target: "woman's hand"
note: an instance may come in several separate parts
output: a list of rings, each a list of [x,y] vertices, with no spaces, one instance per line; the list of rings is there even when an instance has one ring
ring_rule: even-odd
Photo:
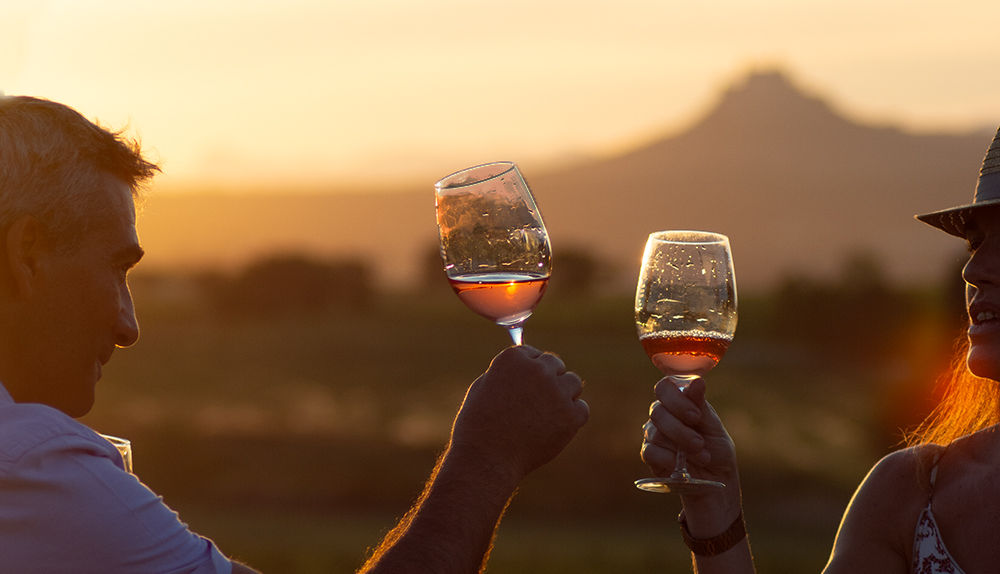
[[[740,486],[734,444],[715,410],[705,399],[705,381],[699,378],[694,380],[683,393],[669,378],[663,378],[655,385],[656,400],[650,407],[650,417],[644,428],[644,439],[640,456],[655,475],[662,477],[669,476],[674,467],[676,453],[679,447],[687,453],[687,469],[693,477],[721,482],[727,486],[723,489],[707,488],[702,492],[681,495],[690,532],[697,538],[710,538],[724,531],[739,514],[741,506]]]

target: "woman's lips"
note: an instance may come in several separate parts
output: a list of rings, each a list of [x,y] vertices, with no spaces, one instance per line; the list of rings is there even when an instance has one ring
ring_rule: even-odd
[[[1000,333],[1000,315],[992,311],[980,311],[974,316],[972,323],[969,328],[968,333],[970,337],[993,335]]]

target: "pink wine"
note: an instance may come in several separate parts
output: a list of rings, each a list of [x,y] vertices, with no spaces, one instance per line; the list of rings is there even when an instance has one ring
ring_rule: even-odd
[[[449,282],[463,303],[478,314],[500,325],[506,326],[518,324],[529,317],[538,304],[546,289],[549,278],[545,276],[522,273],[491,273],[489,274],[472,274],[450,278]]]
[[[660,331],[640,336],[640,341],[647,354],[658,368],[666,375],[677,375],[682,374],[703,375],[714,367],[724,355],[732,340],[732,336],[713,332],[691,331]]]

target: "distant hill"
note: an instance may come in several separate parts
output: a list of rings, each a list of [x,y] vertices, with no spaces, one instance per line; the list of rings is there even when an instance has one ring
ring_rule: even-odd
[[[981,161],[994,133],[912,134],[895,127],[863,125],[847,119],[822,99],[801,92],[782,72],[753,73],[726,91],[709,113],[688,130],[620,156],[581,163],[555,171],[525,174],[549,227],[557,263],[560,247],[588,248],[617,267],[621,286],[633,284],[647,233],[670,228],[705,229],[730,235],[740,287],[751,290],[767,287],[789,272],[817,275],[834,274],[848,252],[868,251],[882,260],[893,279],[908,282],[939,282],[961,248],[960,242],[915,221],[912,215],[970,201]],[[322,254],[355,254],[374,263],[387,282],[403,286],[436,240],[431,181],[424,188],[372,194],[282,195],[155,195],[139,223],[150,266],[237,265],[260,253],[278,250],[304,250]]]
[[[870,250],[882,258],[893,277],[904,281],[938,279],[943,261],[962,248],[956,241],[912,219],[914,214],[971,201],[977,174],[993,133],[924,135],[909,134],[895,128],[858,125],[842,117],[823,101],[800,93],[782,73],[753,74],[723,94],[716,108],[687,132],[621,156],[530,179],[553,232],[573,242],[585,242],[638,261],[646,233],[659,229],[688,228],[713,230],[730,235],[740,284],[765,285],[784,272],[831,273],[839,266],[846,251]]]

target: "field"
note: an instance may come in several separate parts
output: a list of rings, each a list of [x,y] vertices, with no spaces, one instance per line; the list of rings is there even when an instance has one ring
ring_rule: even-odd
[[[136,474],[162,496],[194,530],[215,540],[223,550],[268,573],[351,572],[418,493],[444,442],[466,387],[509,342],[506,333],[465,309],[446,289],[416,294],[381,294],[365,309],[339,309],[266,317],[218,317],[195,297],[165,297],[154,282],[137,281],[134,290],[143,335],[135,347],[117,352],[99,386],[97,407],[83,420],[99,431],[132,438]],[[777,307],[792,305],[786,295],[741,299],[740,327],[728,355],[709,376],[709,396],[738,444],[748,527],[760,573],[819,572],[826,560],[841,515],[854,489],[874,462],[900,443],[899,429],[919,421],[931,404],[935,379],[945,364],[951,341],[936,298],[926,294],[893,294],[909,302],[906,321],[872,320],[875,338],[860,349],[809,327],[789,338]],[[672,496],[640,493],[630,483],[648,473],[637,454],[657,372],[643,354],[632,324],[631,296],[551,296],[526,325],[526,343],[558,353],[584,380],[592,419],[562,455],[524,481],[501,527],[489,569],[490,573],[637,573],[689,571],[689,557],[675,525],[679,504]],[[856,324],[830,328],[835,333],[861,332]]]

